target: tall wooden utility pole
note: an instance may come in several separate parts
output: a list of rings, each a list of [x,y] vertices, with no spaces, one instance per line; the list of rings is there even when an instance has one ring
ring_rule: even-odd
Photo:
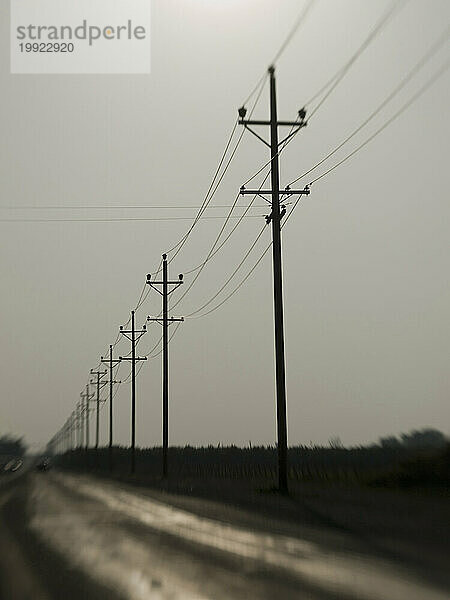
[[[124,330],[122,326],[120,327],[120,331],[131,343],[131,357],[119,357],[119,360],[131,360],[131,473],[135,474],[135,465],[136,415],[136,362],[148,359],[145,357],[136,357],[136,347],[139,340],[146,332],[146,325],[143,326],[142,330],[135,330],[135,313],[134,309],[131,313],[131,330]]]
[[[91,369],[90,373],[97,376],[96,381],[90,381],[91,385],[96,385],[96,436],[95,449],[98,450],[99,444],[100,415],[100,389],[106,385],[107,381],[101,381],[101,378],[106,375],[107,371],[95,371]]]
[[[167,255],[163,253],[163,277],[162,281],[152,281],[150,273],[147,276],[147,284],[156,290],[162,297],[162,319],[159,317],[148,317],[148,321],[155,321],[161,323],[163,328],[162,350],[163,358],[163,387],[162,394],[163,416],[163,461],[162,470],[163,478],[167,478],[168,472],[169,414],[169,378],[168,329],[169,323],[177,321],[184,321],[184,317],[168,317],[168,297],[177,287],[183,283],[183,275],[180,273],[178,281],[168,281],[168,266]],[[157,286],[162,286],[162,292]]]
[[[247,129],[270,148],[271,156],[271,190],[247,190],[241,187],[241,194],[256,194],[264,197],[264,193],[271,196],[271,214],[265,219],[272,224],[273,289],[274,299],[274,314],[275,336],[277,414],[278,458],[278,484],[280,492],[288,493],[287,440],[287,417],[286,394],[285,357],[283,304],[281,228],[281,220],[285,213],[285,207],[280,207],[280,200],[294,195],[309,195],[309,188],[295,191],[288,188],[280,191],[279,160],[280,148],[294,135],[307,124],[305,119],[306,113],[304,109],[299,110],[297,121],[278,121],[275,70],[272,65],[269,69],[270,83],[270,121],[252,120],[245,120],[246,112],[245,106],[239,109],[239,122]],[[270,143],[265,140],[249,126],[270,126]],[[280,142],[278,138],[278,126],[286,126],[291,127],[290,133]]]
[[[113,359],[113,345],[110,345],[109,352],[109,358],[105,359],[101,356],[101,363],[108,363],[109,367],[109,470],[112,471],[113,467],[113,459],[112,455],[113,441],[113,385],[121,383],[120,381],[115,381],[113,377],[113,369],[116,365],[120,363],[120,359]]]

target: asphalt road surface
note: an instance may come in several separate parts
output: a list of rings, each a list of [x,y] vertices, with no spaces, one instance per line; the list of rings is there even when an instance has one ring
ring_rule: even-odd
[[[37,473],[24,468],[22,474],[0,485],[0,600],[244,600],[358,600],[449,600],[443,565],[441,578],[379,554],[364,552],[364,539],[326,526],[281,523],[243,510],[202,500],[171,500],[170,496],[92,477],[57,472]]]

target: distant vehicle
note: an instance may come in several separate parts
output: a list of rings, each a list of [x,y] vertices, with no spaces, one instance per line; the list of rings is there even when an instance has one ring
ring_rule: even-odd
[[[51,466],[50,459],[46,457],[44,458],[42,458],[36,465],[36,469],[39,471],[45,471],[49,470]]]
[[[15,472],[19,470],[22,467],[23,463],[22,459],[15,459],[14,463],[11,467],[10,470],[11,472]]]
[[[23,464],[23,463],[22,459],[16,457],[14,458],[10,459],[0,465],[0,472],[6,474],[15,472],[21,468]]]
[[[16,459],[10,459],[3,467],[3,472],[7,473],[8,472],[12,472],[14,467],[16,463]]]

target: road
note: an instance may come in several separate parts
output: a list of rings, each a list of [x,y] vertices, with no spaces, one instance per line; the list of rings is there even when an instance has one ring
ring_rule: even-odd
[[[87,476],[57,472],[37,473],[25,472],[0,488],[0,504],[2,535],[0,541],[1,600],[91,600],[247,600],[251,599],[274,600],[448,600],[444,582],[388,558],[364,551],[364,542],[349,533],[322,526],[280,523],[246,511],[200,500],[173,499],[169,496]]]

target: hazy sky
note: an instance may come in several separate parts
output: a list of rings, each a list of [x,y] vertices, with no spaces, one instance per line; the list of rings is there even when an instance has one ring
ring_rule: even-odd
[[[324,443],[338,434],[346,445],[376,440],[378,436],[430,425],[449,433],[449,319],[450,315],[449,256],[449,72],[363,151],[312,187],[312,195],[299,206],[283,232],[289,443]],[[9,75],[9,2],[1,0],[0,124],[0,206],[200,206],[240,106],[273,58],[304,4],[298,0],[153,0],[151,75]],[[89,375],[136,303],[146,275],[189,227],[189,221],[0,223],[2,291],[0,302],[1,328],[1,373],[0,432],[20,432],[32,443],[45,443],[69,416]],[[275,419],[271,258],[268,254],[242,289],[220,309],[205,318],[185,321],[171,344],[171,444],[238,443],[275,443]],[[445,29],[450,17],[448,0],[411,0],[367,49],[326,102],[281,157],[282,185],[312,166],[358,125],[388,94]],[[380,0],[318,0],[277,66],[280,117],[289,120],[348,59],[390,3]],[[186,298],[174,310],[175,315],[189,314],[209,299],[233,271],[265,222],[263,218],[246,219],[220,253],[209,263]],[[161,443],[161,357],[145,363],[139,377],[137,441],[141,446]],[[267,148],[247,133],[213,202],[230,206],[241,184],[268,159]],[[193,210],[2,210],[0,218],[73,218],[194,216]],[[210,219],[202,221],[170,268],[173,275],[189,270],[203,260],[223,221]],[[447,46],[362,133],[325,165],[331,165],[379,127],[449,58]],[[116,397],[116,440],[129,442],[130,388],[126,383]],[[160,309],[160,296],[153,291],[137,315],[139,324]],[[239,283],[269,242],[270,228],[234,282]],[[138,346],[145,353],[159,340],[160,326],[154,324]],[[262,119],[268,115],[267,87],[254,114]],[[102,440],[106,440],[106,410],[102,414]],[[125,339],[116,349],[119,354],[130,350]],[[217,208],[207,214],[223,216],[227,209]],[[122,364],[118,377],[124,378],[130,368]]]

